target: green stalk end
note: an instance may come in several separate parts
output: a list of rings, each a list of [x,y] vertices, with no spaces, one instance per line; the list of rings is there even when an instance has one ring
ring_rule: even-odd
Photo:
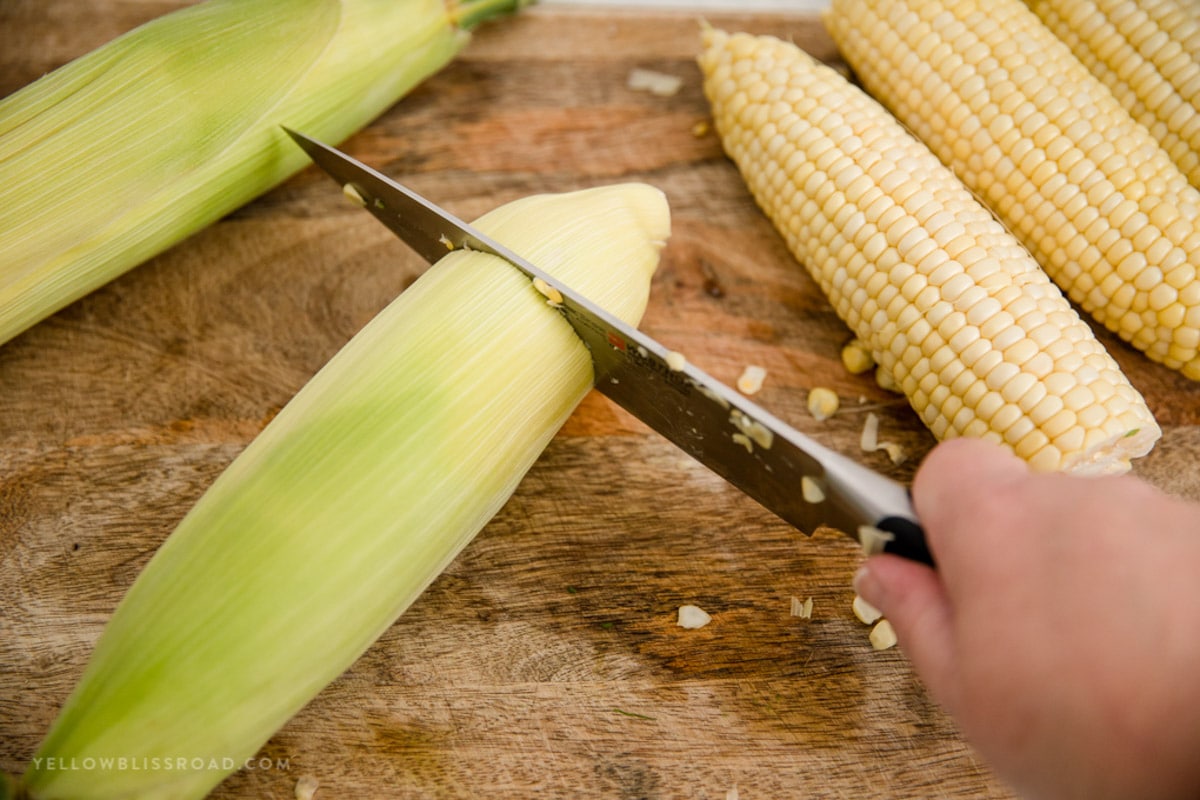
[[[449,17],[455,26],[463,30],[471,30],[483,22],[500,15],[516,13],[521,9],[535,3],[537,0],[445,0]]]

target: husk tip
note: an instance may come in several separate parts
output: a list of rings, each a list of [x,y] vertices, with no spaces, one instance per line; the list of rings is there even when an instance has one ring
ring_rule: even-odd
[[[517,13],[522,9],[534,4],[538,0],[446,0],[447,14],[455,26],[463,30],[469,30],[490,19],[498,16]]]

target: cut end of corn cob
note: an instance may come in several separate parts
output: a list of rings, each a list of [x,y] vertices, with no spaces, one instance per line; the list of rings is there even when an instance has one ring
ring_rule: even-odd
[[[928,145],[1025,245],[1058,286],[1097,321],[1152,359],[1200,381],[1200,194],[1145,127],[1139,124],[1021,0],[833,0],[824,18],[833,39],[867,89]]]
[[[491,254],[460,250],[447,254],[360,331],[283,409],[207,491],[150,561],[110,619],[85,672],[24,777],[24,787],[39,800],[118,800],[125,798],[197,799],[250,758],[277,728],[347,667],[400,615],[503,505],[551,438],[593,384],[592,358],[571,327],[519,271]],[[639,321],[670,221],[664,193],[642,184],[622,184],[566,194],[526,197],[479,218],[476,226],[631,325]],[[120,769],[119,762],[167,766]]]
[[[936,437],[972,436],[1001,442],[1041,471],[1122,472],[1151,448],[1161,433],[1145,403],[1091,331],[1024,248],[935,156],[864,92],[793,45],[776,39],[707,29],[700,63],[719,136],[761,207],[783,235],[793,255],[808,268],[839,314],[906,396]]]

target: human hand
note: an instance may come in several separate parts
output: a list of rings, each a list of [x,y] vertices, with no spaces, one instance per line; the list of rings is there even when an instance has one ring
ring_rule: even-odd
[[[1038,800],[1200,798],[1200,506],[1166,495],[1134,477],[1078,477],[1034,474],[999,446],[978,440],[956,438],[933,449],[914,480],[913,501],[938,566],[937,570],[890,555],[873,556],[855,578],[856,591],[891,621],[903,649],[933,697],[955,719],[967,740],[1021,796]]]

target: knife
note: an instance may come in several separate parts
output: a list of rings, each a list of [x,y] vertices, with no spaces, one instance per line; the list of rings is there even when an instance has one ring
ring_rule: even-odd
[[[283,128],[311,159],[398,237],[431,264],[455,249],[465,248],[497,255],[544,287],[555,289],[554,304],[591,352],[596,389],[788,523],[809,536],[821,525],[834,527],[857,539],[867,552],[889,552],[927,564],[934,563],[905,486],[815,442],[691,364],[681,356],[587,300],[544,271],[426,199],[332,147],[290,129]]]

